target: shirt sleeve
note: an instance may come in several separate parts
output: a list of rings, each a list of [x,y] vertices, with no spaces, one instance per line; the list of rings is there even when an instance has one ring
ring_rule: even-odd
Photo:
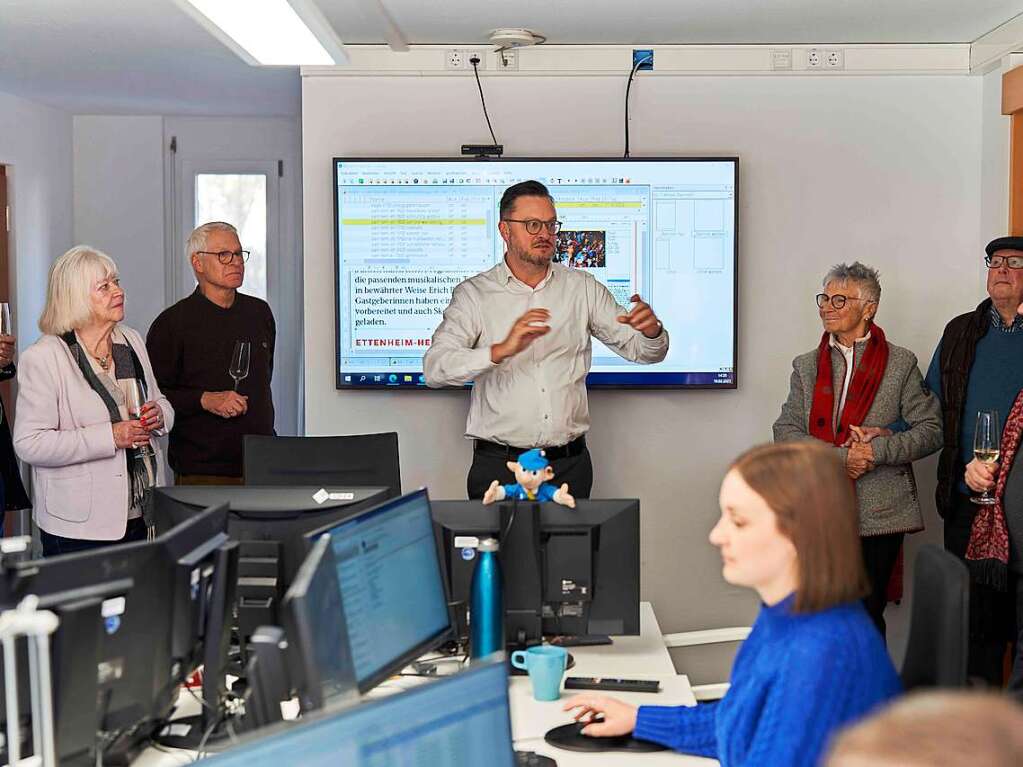
[[[476,348],[483,331],[481,316],[463,283],[454,289],[451,300],[443,315],[443,319],[433,335],[430,347],[424,356],[424,374],[427,386],[433,388],[464,385],[497,366],[492,360],[489,346]]]
[[[631,361],[646,364],[660,362],[666,357],[669,346],[668,331],[662,326],[660,334],[650,339],[627,324],[618,321],[618,317],[627,314],[627,310],[617,303],[607,287],[591,277],[587,282],[587,288],[590,293],[590,333],[620,356]]]
[[[201,399],[204,392],[201,388],[188,385],[182,380],[183,348],[183,334],[180,329],[176,328],[170,317],[165,312],[153,322],[147,335],[146,346],[150,362],[160,389],[179,415],[191,415],[202,411]]]
[[[718,750],[716,732],[716,713],[718,702],[698,704],[694,707],[641,706],[638,710],[636,726],[633,732],[633,737],[666,746],[678,752],[712,758],[718,758]]]

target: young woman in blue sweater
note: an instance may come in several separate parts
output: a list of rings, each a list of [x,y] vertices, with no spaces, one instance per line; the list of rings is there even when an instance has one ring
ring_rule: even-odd
[[[723,480],[719,500],[722,515],[709,536],[711,543],[720,549],[725,581],[754,589],[763,603],[751,633],[738,652],[732,669],[730,689],[721,701],[688,707],[633,706],[603,695],[579,695],[566,702],[564,710],[574,710],[577,721],[591,722],[582,732],[595,737],[629,734],[682,752],[719,759],[721,767],[817,765],[833,733],[899,693],[900,684],[885,647],[860,600],[866,590],[854,490],[834,449],[808,441],[759,446],[738,457]]]

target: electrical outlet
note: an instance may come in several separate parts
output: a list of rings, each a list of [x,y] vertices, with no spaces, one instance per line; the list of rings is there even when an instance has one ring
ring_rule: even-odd
[[[654,69],[654,51],[651,49],[633,49],[633,67],[636,68],[638,64],[638,71],[649,71]]]
[[[445,70],[462,70],[466,68],[466,58],[461,50],[454,49],[445,50]]]
[[[477,69],[481,71],[486,69],[487,50],[473,50],[463,50],[462,55],[465,62],[465,68],[471,70],[473,69],[473,65],[470,61],[474,58],[478,59]]]
[[[818,69],[822,67],[823,63],[823,58],[820,51],[814,48],[806,50],[806,64],[808,69]]]
[[[519,67],[519,61],[516,48],[507,48],[497,51],[495,54],[497,64],[496,67],[499,71],[517,71]]]
[[[772,70],[792,70],[792,53],[791,49],[773,49],[771,52],[771,60]]]
[[[826,49],[823,53],[823,59],[824,67],[828,69],[844,69],[844,51],[841,49]]]

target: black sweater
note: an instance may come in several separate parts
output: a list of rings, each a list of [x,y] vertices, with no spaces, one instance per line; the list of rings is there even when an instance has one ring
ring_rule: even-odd
[[[264,300],[238,293],[232,307],[225,309],[208,300],[197,288],[193,294],[163,311],[151,325],[147,338],[147,348],[159,386],[175,408],[175,423],[169,439],[169,463],[176,473],[242,476],[242,438],[244,434],[272,435],[274,431],[274,412],[270,385],[272,376],[276,329],[271,309]],[[235,383],[228,373],[234,346],[237,340],[251,341],[249,375],[239,383],[238,392],[248,398],[248,411],[243,415],[228,420],[208,412],[201,407],[202,393],[232,390]]]

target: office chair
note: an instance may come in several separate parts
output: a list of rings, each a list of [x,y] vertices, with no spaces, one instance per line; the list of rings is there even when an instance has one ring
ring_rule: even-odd
[[[932,544],[921,546],[916,556],[913,575],[913,601],[908,642],[901,674],[903,685],[907,691],[919,687],[964,687],[967,683],[968,633],[969,625],[969,574],[967,568],[957,557]],[[751,631],[751,627],[735,627],[664,635],[665,646],[669,648],[744,641]],[[692,689],[697,701],[719,700],[728,691],[729,683],[696,685]]]
[[[376,434],[328,436],[324,437],[286,437],[245,435],[243,442],[243,472],[245,485],[301,485],[330,487],[347,486],[387,486],[390,491],[388,497],[398,497],[401,492],[398,440],[397,432]]]
[[[952,554],[933,544],[921,546],[916,557],[913,576],[913,598],[909,635],[901,676],[906,691],[921,687],[936,687],[953,688],[966,686],[967,672],[969,616],[969,573],[965,564]]]

